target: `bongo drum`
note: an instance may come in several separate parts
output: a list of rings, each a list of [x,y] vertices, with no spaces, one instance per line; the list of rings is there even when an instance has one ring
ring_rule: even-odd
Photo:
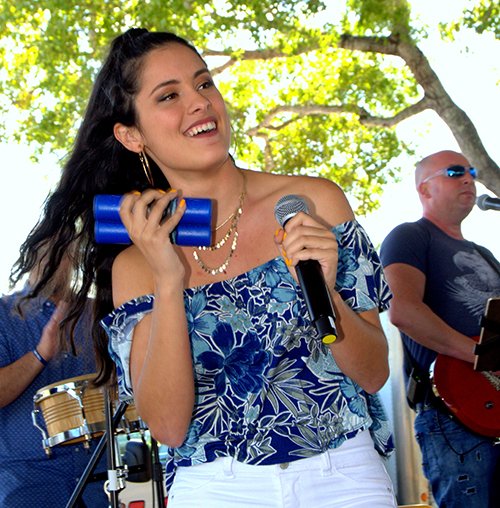
[[[129,433],[140,432],[148,429],[142,420],[141,420],[133,403],[129,403],[121,420],[117,426],[116,431],[118,433]],[[117,403],[115,410],[119,408]]]
[[[104,387],[95,388],[90,385],[95,373],[72,378],[42,388],[34,395],[34,408],[32,413],[33,423],[42,433],[44,437],[43,441],[45,449],[60,445],[72,444],[84,441],[88,442],[93,438],[101,435],[106,431],[104,391]],[[45,423],[46,431],[37,423],[37,414],[41,411]]]

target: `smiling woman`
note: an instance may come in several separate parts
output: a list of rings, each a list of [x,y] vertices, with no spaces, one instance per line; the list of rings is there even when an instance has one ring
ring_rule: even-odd
[[[219,161],[221,156],[227,159],[230,140],[230,124],[223,99],[215,85],[206,65],[193,49],[185,45],[176,44],[175,51],[169,46],[152,51],[145,59],[141,76],[141,87],[135,98],[138,115],[138,121],[133,125],[126,123],[116,123],[114,127],[115,136],[128,150],[139,153],[144,149],[166,175],[169,183],[177,188],[184,188],[177,179],[179,174],[206,168],[208,152],[213,151],[214,160]],[[197,115],[184,114],[188,112],[198,111]]]
[[[47,277],[31,292],[34,297],[51,278],[61,252],[75,245],[75,263],[81,275],[79,291],[70,305],[68,324],[78,315],[83,303],[95,289],[93,339],[97,350],[98,384],[118,384],[120,399],[132,401],[154,438],[168,446],[166,477],[170,508],[197,505],[202,495],[206,507],[281,506],[284,492],[321,508],[348,502],[355,508],[396,507],[392,485],[380,458],[394,448],[386,416],[377,393],[388,378],[388,349],[378,311],[387,308],[390,296],[377,255],[364,231],[357,222],[341,188],[326,179],[252,172],[238,167],[229,153],[231,128],[225,103],[201,57],[190,44],[170,33],[154,33],[134,28],[115,40],[97,78],[75,145],[56,190],[46,203],[44,217],[23,245],[17,277],[31,270],[35,251],[50,240],[52,246]],[[95,242],[92,202],[96,194],[124,194],[119,214],[133,245],[103,245]],[[177,245],[171,239],[190,201],[185,197],[211,200],[213,213],[211,246]],[[329,307],[337,340],[325,344],[312,321],[298,274],[304,265],[313,267],[324,290],[323,304]],[[276,203],[288,195],[299,196],[307,206],[278,227],[274,214]],[[165,221],[163,214],[175,198],[179,206]]]

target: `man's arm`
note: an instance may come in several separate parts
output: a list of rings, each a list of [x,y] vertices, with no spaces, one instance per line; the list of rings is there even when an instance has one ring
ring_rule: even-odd
[[[389,312],[390,321],[399,329],[418,343],[437,352],[472,363],[475,359],[474,350],[476,342],[472,339],[458,332],[449,326],[430,309],[423,301],[426,279],[424,273],[412,266],[402,263],[394,263],[383,268],[393,296]]]
[[[9,365],[0,368],[0,408],[3,408],[18,398],[28,387],[45,366],[35,355],[32,350],[14,362]],[[40,340],[36,348],[40,356],[47,362],[51,359],[55,352],[58,343],[59,327],[62,312],[59,306],[54,312],[44,329]]]

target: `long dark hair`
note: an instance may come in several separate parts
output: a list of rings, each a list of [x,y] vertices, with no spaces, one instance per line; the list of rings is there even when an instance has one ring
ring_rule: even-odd
[[[114,136],[113,129],[117,122],[131,127],[137,125],[135,98],[139,90],[141,73],[145,58],[151,51],[175,43],[187,46],[200,56],[194,47],[174,34],[165,32],[149,32],[145,29],[132,29],[117,37],[112,43],[109,53],[96,78],[83,121],[78,131],[73,150],[64,166],[61,178],[55,190],[46,200],[42,217],[20,248],[20,255],[12,270],[10,277],[11,284],[16,284],[25,275],[30,273],[37,264],[37,254],[40,249],[50,247],[42,276],[28,293],[28,298],[36,297],[53,277],[65,253],[71,250],[73,266],[76,270],[75,285],[63,325],[69,333],[71,350],[75,350],[74,333],[76,324],[86,308],[88,297],[93,296],[92,338],[96,355],[97,376],[95,382],[99,385],[115,382],[114,364],[107,351],[108,338],[99,323],[113,308],[111,281],[111,268],[116,255],[127,246],[96,244],[94,236],[93,200],[96,194],[123,194],[132,190],[141,191],[150,186],[138,155],[127,150]],[[166,189],[169,183],[154,161],[149,160],[155,187]]]

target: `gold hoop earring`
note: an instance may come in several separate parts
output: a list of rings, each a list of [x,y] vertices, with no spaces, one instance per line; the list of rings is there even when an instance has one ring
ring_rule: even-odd
[[[143,169],[149,182],[152,187],[154,187],[154,182],[152,174],[147,157],[147,156],[144,150],[139,153],[139,157],[143,167]]]

